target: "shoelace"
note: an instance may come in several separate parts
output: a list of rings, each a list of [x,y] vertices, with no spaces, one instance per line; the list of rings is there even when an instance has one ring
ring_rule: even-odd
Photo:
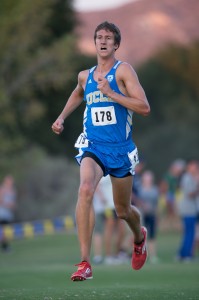
[[[142,254],[142,246],[138,246],[134,245],[134,252],[138,255]]]
[[[80,270],[84,268],[87,263],[88,262],[81,262],[77,264],[74,265],[78,267],[78,270]]]

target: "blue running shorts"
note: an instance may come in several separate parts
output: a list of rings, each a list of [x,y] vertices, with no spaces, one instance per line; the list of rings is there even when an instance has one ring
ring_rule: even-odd
[[[121,178],[131,175],[135,175],[135,166],[139,163],[138,152],[137,148],[131,139],[123,143],[116,144],[112,144],[91,142],[86,139],[86,140],[81,141],[81,143],[76,142],[75,145],[76,148],[79,148],[79,152],[77,156],[75,156],[76,160],[80,164],[82,159],[85,157],[90,157],[94,159],[100,166],[104,172],[104,176],[108,175],[108,174],[114,177]]]

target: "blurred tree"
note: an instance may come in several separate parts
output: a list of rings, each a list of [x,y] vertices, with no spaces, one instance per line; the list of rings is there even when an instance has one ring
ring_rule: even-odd
[[[31,215],[33,210],[29,208],[29,215],[25,214],[27,218],[36,218],[41,207],[40,200],[51,205],[51,212],[46,215],[53,215],[55,207],[59,207],[57,214],[62,213],[66,188],[71,190],[67,201],[73,201],[77,183],[78,172],[66,159],[53,158],[51,154],[66,155],[74,153],[73,144],[82,129],[82,122],[84,105],[80,106],[65,122],[65,129],[62,135],[58,137],[51,132],[51,125],[65,104],[66,100],[76,85],[77,74],[80,70],[88,68],[96,63],[95,58],[82,56],[77,49],[76,41],[77,37],[74,32],[74,28],[77,21],[72,6],[72,0],[36,0],[32,1],[22,0],[0,0],[0,108],[1,112],[0,123],[0,176],[11,170],[19,182],[22,189],[20,196],[22,202],[19,208],[24,207],[24,203],[37,202],[35,216]],[[144,118],[136,115],[134,138],[137,144],[150,167],[158,174],[165,172],[171,160],[177,157],[188,158],[193,156],[198,158],[199,140],[198,130],[199,126],[199,84],[198,80],[199,60],[199,42],[186,48],[171,46],[138,69],[138,75],[147,95],[152,108],[150,117]],[[54,188],[54,180],[59,182],[60,173],[62,178],[61,182],[57,189]],[[40,149],[34,153],[35,145],[44,148],[44,152]],[[60,206],[54,203],[54,199],[60,202]],[[24,189],[31,192],[24,193]],[[46,176],[46,180],[42,179]]]
[[[142,66],[138,71],[139,76],[151,105],[151,115],[145,119],[137,117],[135,133],[135,138],[141,146],[140,148],[144,150],[146,158],[150,163],[150,167],[159,171],[159,174],[166,169],[171,160],[180,157],[187,159],[191,157],[199,158],[198,150],[199,148],[199,137],[198,133],[199,123],[198,113],[199,109],[199,83],[198,79],[199,59],[199,43],[198,42],[186,48],[171,46],[167,49]]]
[[[31,147],[35,144],[41,145],[50,153],[66,155],[74,153],[73,144],[82,128],[82,113],[84,105],[80,106],[65,123],[66,130],[58,137],[51,133],[51,125],[63,107],[68,97],[75,86],[78,72],[95,64],[95,58],[86,57],[79,53],[76,43],[77,37],[74,32],[74,28],[77,21],[72,6],[72,0],[37,0],[33,1],[21,0],[0,0],[0,107],[1,111],[0,126],[0,163],[7,158],[16,155],[21,151]],[[138,69],[138,75],[149,99],[152,108],[151,115],[143,119],[136,115],[135,139],[140,149],[144,149],[144,154],[151,163],[152,167],[160,171],[166,168],[170,160],[180,156],[185,157],[198,155],[199,137],[197,131],[199,124],[198,114],[199,104],[199,87],[198,80],[199,58],[199,42],[186,48],[171,46]]]
[[[33,144],[38,143],[47,148],[51,152],[64,150],[61,146],[65,138],[71,139],[71,133],[66,133],[59,139],[52,134],[51,129],[51,123],[57,116],[64,104],[65,100],[76,84],[77,71],[86,65],[89,59],[79,54],[76,45],[76,37],[73,31],[76,21],[75,14],[72,8],[72,0],[37,0],[33,1],[19,0],[2,0],[0,4],[0,104],[0,108],[3,113],[0,119],[0,125],[1,129],[0,136],[1,140],[0,153],[1,159],[22,150]],[[81,121],[76,121],[78,127]]]

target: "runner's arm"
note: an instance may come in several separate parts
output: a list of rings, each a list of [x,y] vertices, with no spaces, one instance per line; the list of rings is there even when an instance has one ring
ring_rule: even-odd
[[[85,76],[85,71],[83,71],[79,73],[78,78],[78,83],[76,87],[71,94],[64,108],[52,126],[52,130],[57,134],[59,134],[63,131],[64,127],[63,128],[64,121],[78,106],[82,103],[84,94],[83,84]]]
[[[101,78],[101,79],[98,86],[102,93],[106,94],[109,97],[118,103],[131,110],[139,114],[146,116],[150,113],[150,106],[147,99],[144,91],[139,81],[136,73],[130,65],[126,63],[122,63],[118,68],[117,73],[117,80],[119,83],[119,88],[121,83],[123,84],[121,92],[126,95],[124,96],[121,94],[117,93],[110,88],[110,86],[105,78]]]

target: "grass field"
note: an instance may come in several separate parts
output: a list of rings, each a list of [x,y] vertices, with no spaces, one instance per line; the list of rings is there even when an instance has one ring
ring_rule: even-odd
[[[188,300],[192,300],[199,299],[199,260],[193,263],[185,264],[174,262],[173,258],[179,243],[179,237],[176,233],[170,234],[159,234],[158,243],[159,255],[161,259],[160,263],[153,265],[148,262],[142,270],[138,271],[133,271],[129,265],[111,266],[95,266],[93,271],[94,279],[83,282],[71,282],[70,277],[71,273],[77,269],[73,265],[79,261],[79,254],[76,234],[60,234],[48,236],[40,236],[32,239],[16,240],[12,242],[12,251],[6,254],[0,253],[0,300],[30,300],[53,300],[76,299],[88,299],[121,300],[125,299],[144,300],[160,300],[164,299],[173,300],[177,299]]]

